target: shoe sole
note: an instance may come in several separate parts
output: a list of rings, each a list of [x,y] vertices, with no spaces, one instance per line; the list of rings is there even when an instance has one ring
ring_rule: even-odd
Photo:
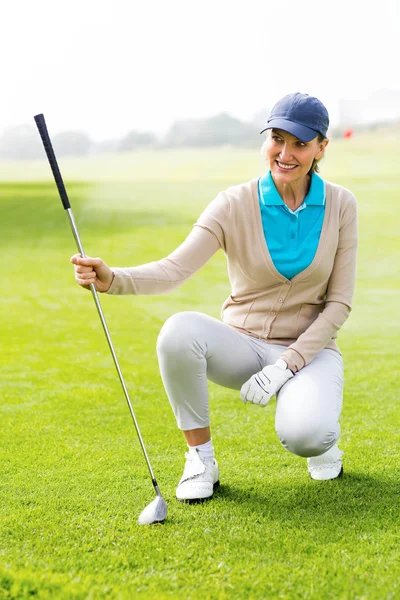
[[[318,480],[314,479],[311,475],[311,473],[309,473],[311,479],[317,481],[331,481],[342,477],[344,473],[343,466],[343,464],[339,473],[336,477],[330,479],[324,480]]]
[[[213,485],[213,494],[210,496],[203,498],[183,499],[177,498],[178,501],[182,503],[191,504],[197,504],[202,503],[213,498],[214,491],[220,486],[220,482],[219,480],[214,484]]]

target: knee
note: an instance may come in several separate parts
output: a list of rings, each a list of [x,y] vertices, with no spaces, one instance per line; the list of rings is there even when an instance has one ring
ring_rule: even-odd
[[[193,346],[193,342],[197,337],[200,331],[200,327],[198,322],[197,313],[187,311],[175,314],[166,321],[161,330],[157,340],[157,351],[158,355],[176,356],[186,352]]]
[[[340,428],[339,423],[335,423],[330,426],[326,422],[322,423],[306,421],[295,421],[282,423],[276,427],[278,437],[282,445],[290,452],[302,457],[314,457],[325,453],[335,444],[340,435]]]

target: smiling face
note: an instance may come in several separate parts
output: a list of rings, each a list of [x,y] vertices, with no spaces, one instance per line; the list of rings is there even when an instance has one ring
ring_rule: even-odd
[[[328,143],[327,139],[320,141],[317,136],[309,142],[303,142],[294,136],[287,132],[279,129],[272,129],[267,133],[267,137],[265,145],[266,160],[274,180],[278,183],[287,183],[292,184],[296,182],[300,182],[307,175],[311,168],[314,160],[319,160],[322,156],[325,148]]]

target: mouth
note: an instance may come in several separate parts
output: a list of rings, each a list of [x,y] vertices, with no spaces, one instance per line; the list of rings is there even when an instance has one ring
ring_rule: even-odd
[[[276,161],[276,163],[280,171],[287,172],[292,171],[297,168],[298,165],[294,165],[283,163],[279,161]]]

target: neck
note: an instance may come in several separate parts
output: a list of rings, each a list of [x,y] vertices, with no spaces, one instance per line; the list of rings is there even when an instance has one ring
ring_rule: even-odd
[[[310,187],[311,177],[307,174],[306,176],[297,181],[290,183],[282,183],[274,181],[276,187],[280,196],[287,206],[293,211],[300,207],[304,200],[308,192]]]

